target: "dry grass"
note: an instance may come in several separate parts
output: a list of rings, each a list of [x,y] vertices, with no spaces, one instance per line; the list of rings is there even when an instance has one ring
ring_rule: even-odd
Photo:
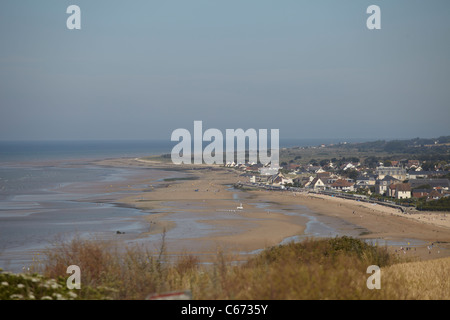
[[[293,243],[268,249],[242,266],[232,267],[220,267],[217,275],[218,281],[210,282],[216,286],[203,286],[196,296],[201,299],[269,299],[276,300],[299,299],[371,299],[379,297],[379,292],[367,289],[366,282],[368,276],[365,272],[369,265],[376,264],[383,266],[391,262],[392,258],[384,248],[378,248],[370,246],[359,240],[345,237],[327,240],[311,240],[297,244]]]
[[[82,287],[78,296],[83,299],[98,299],[98,289],[104,289],[110,299],[143,299],[150,294],[179,290],[190,290],[194,299],[271,299],[275,300],[298,299],[448,299],[450,295],[448,279],[450,259],[445,259],[425,262],[401,263],[384,248],[369,245],[362,241],[346,237],[332,239],[310,240],[295,244],[293,243],[268,249],[243,264],[236,265],[232,263],[233,258],[219,251],[212,265],[201,265],[195,256],[183,255],[173,262],[166,261],[163,241],[158,255],[153,255],[144,247],[131,247],[121,251],[98,241],[77,240],[59,245],[48,252],[44,272],[46,276],[53,278],[67,277],[66,267],[73,264],[80,266]],[[381,290],[369,290],[365,284],[369,276],[366,272],[368,265],[377,265],[382,268]]]
[[[383,272],[387,287],[391,283],[401,283],[400,288],[397,288],[397,292],[401,293],[404,299],[437,300],[450,300],[450,258],[442,258],[440,259],[397,264],[387,267]]]
[[[106,288],[110,299],[143,299],[150,293],[169,291],[174,288],[184,288],[189,286],[189,275],[196,271],[198,261],[195,257],[187,256],[182,256],[175,263],[170,264],[166,261],[165,250],[163,241],[157,257],[143,246],[134,246],[119,250],[117,247],[110,247],[106,243],[97,241],[76,239],[68,243],[62,243],[47,252],[47,257],[43,271],[44,275],[51,278],[67,277],[66,268],[70,265],[76,265],[80,267],[82,288],[87,288],[81,291],[81,297],[86,299],[97,298],[96,291],[90,288]],[[94,292],[94,297],[90,294]]]

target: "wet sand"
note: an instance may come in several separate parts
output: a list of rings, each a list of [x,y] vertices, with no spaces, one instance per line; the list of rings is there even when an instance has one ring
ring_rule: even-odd
[[[148,232],[141,235],[142,243],[147,239],[157,244],[162,230],[166,230],[165,239],[168,253],[173,254],[185,253],[202,254],[216,253],[219,247],[225,251],[236,253],[251,252],[278,244],[288,239],[300,239],[310,236],[321,236],[348,235],[391,245],[391,250],[401,255],[418,257],[422,259],[437,258],[450,255],[450,234],[449,217],[442,213],[423,213],[416,215],[405,215],[392,208],[326,196],[300,193],[258,190],[252,191],[231,190],[230,185],[246,178],[239,176],[240,172],[221,167],[192,166],[174,166],[193,180],[178,180],[167,182],[162,186],[116,200],[119,202],[152,213],[145,217],[151,226]],[[121,159],[119,164],[113,160],[104,163],[110,165],[133,165],[166,168],[174,168],[172,164]],[[323,234],[308,233],[308,224],[316,222],[313,220],[319,220],[324,228]],[[237,210],[242,202],[244,210]]]
[[[279,244],[283,239],[300,234],[304,231],[307,219],[301,215],[289,216],[281,212],[270,212],[257,206],[257,202],[244,192],[230,187],[241,179],[236,171],[219,168],[202,168],[184,167],[184,172],[193,180],[174,180],[163,185],[139,194],[119,199],[117,201],[151,213],[145,218],[150,224],[150,231],[141,235],[143,242],[150,240],[154,242],[157,250],[160,238],[159,233],[166,227],[165,239],[168,254],[190,253],[203,255],[214,254],[220,249],[226,252],[243,253]],[[242,202],[243,209],[238,209]]]

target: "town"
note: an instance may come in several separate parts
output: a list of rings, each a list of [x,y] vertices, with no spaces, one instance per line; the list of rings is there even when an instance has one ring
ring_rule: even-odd
[[[450,164],[446,161],[447,156],[440,148],[439,151],[441,156],[432,160],[420,160],[403,155],[394,161],[395,155],[388,156],[392,159],[381,160],[373,155],[366,155],[365,160],[355,157],[346,157],[318,160],[312,159],[306,163],[301,163],[300,156],[281,162],[279,167],[272,167],[258,163],[239,163],[229,162],[224,166],[241,171],[242,180],[239,184],[240,187],[253,188],[262,188],[270,190],[283,190],[322,193],[361,200],[374,201],[387,205],[394,205],[400,208],[405,207],[413,207],[418,210],[449,211],[450,189]],[[311,148],[326,150],[329,146],[321,145]],[[420,147],[432,148],[434,145]],[[448,149],[447,143],[443,148]],[[435,146],[441,146],[437,142]]]

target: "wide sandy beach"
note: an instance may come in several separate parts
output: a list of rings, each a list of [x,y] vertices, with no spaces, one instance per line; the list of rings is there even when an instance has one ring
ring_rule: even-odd
[[[154,168],[179,170],[173,179],[168,179],[149,185],[130,196],[114,200],[118,203],[140,209],[150,213],[145,218],[149,224],[149,230],[141,235],[142,243],[149,239],[153,240],[155,252],[159,249],[161,234],[166,231],[166,249],[168,254],[176,254],[187,253],[203,256],[216,255],[217,251],[221,249],[226,253],[234,252],[240,255],[260,249],[278,244],[288,237],[299,235],[304,231],[307,218],[299,216],[289,216],[280,212],[270,212],[258,206],[259,198],[238,190],[233,190],[232,185],[242,179],[237,172],[231,169],[187,166],[182,167],[158,163],[122,159],[102,161],[96,164],[118,166],[148,166]],[[129,181],[125,184],[145,184],[145,175],[138,181]],[[125,185],[122,181],[122,185],[112,185],[109,187],[119,189]],[[242,203],[243,209],[238,209]]]
[[[139,238],[140,242],[146,244],[150,241],[156,254],[162,242],[162,235],[165,230],[165,249],[168,254],[193,254],[204,258],[216,255],[218,250],[235,255],[239,259],[252,252],[279,244],[284,240],[299,236],[307,236],[306,230],[311,218],[320,220],[340,235],[344,234],[389,244],[391,250],[402,256],[415,256],[426,259],[450,256],[450,217],[444,213],[424,213],[408,215],[388,207],[315,194],[259,190],[245,191],[230,188],[234,183],[248,179],[240,176],[240,172],[225,167],[197,166],[190,165],[176,166],[172,164],[138,159],[116,159],[97,162],[98,165],[151,168],[175,170],[173,177],[148,186],[145,174],[130,181],[113,184],[107,187],[118,189],[130,188],[134,191],[131,195],[115,200],[119,204],[137,208],[149,213],[145,218],[149,226],[148,231],[141,234]],[[133,189],[134,185],[140,186]],[[243,209],[237,209],[242,205]]]

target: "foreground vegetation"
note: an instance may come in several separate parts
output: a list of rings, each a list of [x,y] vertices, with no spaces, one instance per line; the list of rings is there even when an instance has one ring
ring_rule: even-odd
[[[200,264],[197,258],[189,255],[182,256],[176,261],[169,262],[164,252],[164,241],[159,252],[156,256],[140,246],[119,250],[100,242],[81,240],[75,240],[48,251],[42,267],[41,275],[0,273],[0,299],[144,299],[150,294],[179,290],[190,290],[194,299],[385,299],[450,299],[450,285],[448,279],[450,272],[450,258],[421,262],[399,262],[396,257],[388,253],[387,248],[370,245],[360,240],[347,237],[340,237],[331,239],[311,240],[274,247],[266,250],[242,264],[229,263],[234,259],[219,251],[212,265]],[[81,270],[81,290],[70,290],[66,288],[67,266],[77,264]],[[365,272],[370,264],[381,267],[381,290],[368,290],[366,283],[369,275]]]
[[[416,206],[419,210],[428,211],[450,211],[450,197],[443,197],[443,198],[433,201],[426,201],[426,199],[419,199],[418,203]]]

